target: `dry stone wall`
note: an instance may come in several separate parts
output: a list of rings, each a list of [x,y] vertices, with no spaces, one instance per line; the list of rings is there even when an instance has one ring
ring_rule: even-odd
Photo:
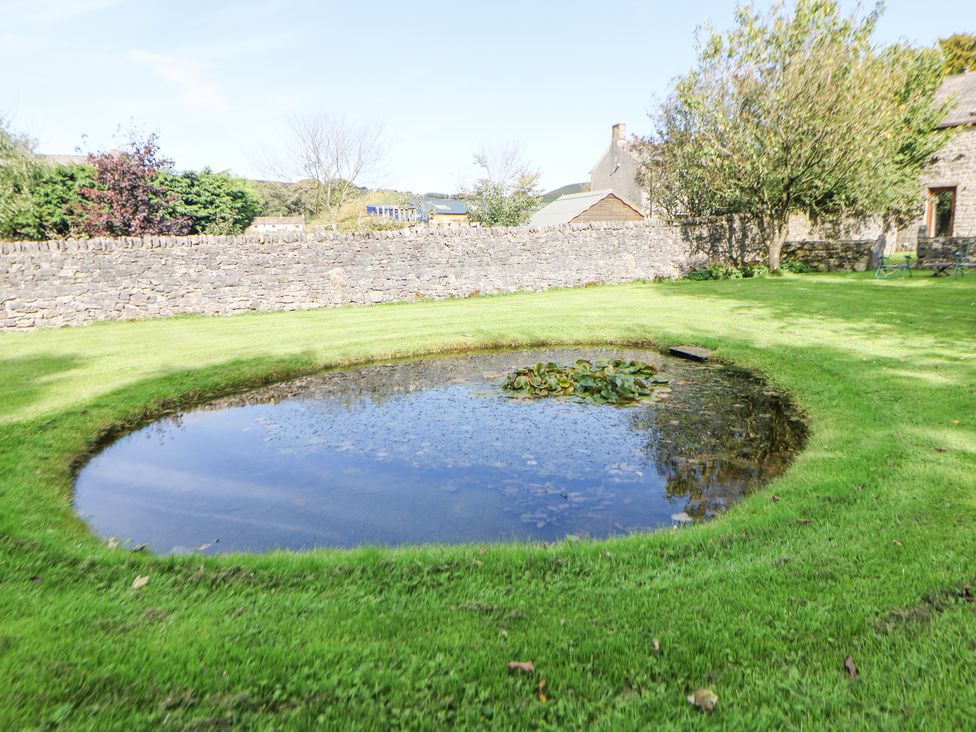
[[[190,313],[224,315],[254,311],[293,310],[576,286],[596,282],[607,283],[676,278],[715,259],[762,259],[765,252],[747,228],[728,221],[675,225],[655,220],[640,222],[589,223],[539,228],[428,227],[357,235],[316,232],[291,235],[157,237],[0,243],[0,330],[15,331]],[[783,254],[807,261],[825,270],[864,270],[883,240],[788,241]]]
[[[533,229],[430,228],[357,235],[320,233],[294,237],[246,236],[157,237],[0,243],[0,330],[12,331],[85,324],[96,321],[170,316],[185,313],[224,315],[253,311],[290,310],[527,290],[678,277],[704,260],[694,255],[676,229],[658,222],[595,223]]]
[[[796,259],[811,265],[822,271],[866,271],[879,256],[894,245],[894,230],[878,219],[865,221],[843,220],[826,221],[815,225],[804,215],[795,215],[790,219],[782,255],[783,259]],[[692,253],[714,260],[738,262],[763,262],[768,258],[766,246],[755,227],[745,220],[732,216],[706,218],[689,218],[679,221],[682,240],[688,244]]]

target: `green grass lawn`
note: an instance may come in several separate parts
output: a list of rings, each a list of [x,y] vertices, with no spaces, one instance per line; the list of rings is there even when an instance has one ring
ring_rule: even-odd
[[[202,729],[229,724],[255,729],[351,726],[429,728],[452,725],[501,727],[901,729],[972,728],[976,703],[976,607],[964,590],[976,581],[976,278],[874,281],[869,273],[594,288],[463,300],[220,318],[182,318],[0,336],[0,729]],[[667,344],[694,342],[716,350],[718,357],[762,370],[803,405],[812,428],[808,446],[787,474],[709,525],[600,542],[381,549],[245,556],[159,558],[106,547],[71,512],[72,475],[77,459],[115,429],[214,394],[339,363],[476,346],[601,341]],[[710,716],[686,703],[686,694],[705,685],[721,697]],[[511,660],[535,662],[535,674],[508,672]],[[854,681],[843,666],[849,654],[860,672]],[[149,575],[148,587],[131,589],[137,575]]]

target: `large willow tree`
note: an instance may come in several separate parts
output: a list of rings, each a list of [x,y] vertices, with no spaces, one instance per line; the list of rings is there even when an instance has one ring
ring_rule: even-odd
[[[934,129],[945,111],[933,100],[940,81],[940,57],[936,51],[914,49],[904,45],[880,47],[871,40],[882,6],[867,15],[843,15],[834,0],[799,0],[789,5],[780,2],[764,16],[747,6],[737,8],[735,27],[725,35],[703,29],[696,68],[678,79],[656,117],[656,132],[648,141],[648,177],[654,199],[671,215],[739,215],[753,224],[768,248],[770,270],[777,270],[790,215],[802,211],[815,219],[828,215],[908,217],[919,209],[918,179],[923,168],[945,139]]]

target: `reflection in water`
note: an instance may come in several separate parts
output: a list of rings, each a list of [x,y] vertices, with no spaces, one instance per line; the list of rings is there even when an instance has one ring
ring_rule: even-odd
[[[694,519],[709,518],[724,510],[757,483],[783,472],[804,441],[805,429],[795,411],[782,394],[762,387],[756,377],[746,372],[726,369],[721,378],[691,378],[677,381],[680,398],[635,411],[631,418],[633,429],[647,433],[645,452],[666,481],[668,495],[684,501],[684,512]]]
[[[753,486],[783,471],[803,440],[803,428],[786,400],[753,375],[719,366],[691,363],[636,349],[569,348],[443,357],[332,372],[250,392],[154,424],[122,438],[93,459],[80,474],[76,486],[76,508],[100,534],[147,544],[157,551],[255,551],[369,544],[562,539],[569,535],[600,537],[670,526],[676,514],[704,520],[721,511]],[[654,399],[632,407],[597,406],[558,399],[509,399],[498,386],[505,371],[537,361],[613,358],[650,361],[671,384],[658,390]]]

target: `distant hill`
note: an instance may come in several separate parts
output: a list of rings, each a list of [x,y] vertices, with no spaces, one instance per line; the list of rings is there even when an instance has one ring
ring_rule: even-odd
[[[590,191],[591,186],[589,182],[584,182],[566,185],[548,192],[542,196],[542,200],[543,204],[547,204],[557,199],[563,195],[572,194]]]

